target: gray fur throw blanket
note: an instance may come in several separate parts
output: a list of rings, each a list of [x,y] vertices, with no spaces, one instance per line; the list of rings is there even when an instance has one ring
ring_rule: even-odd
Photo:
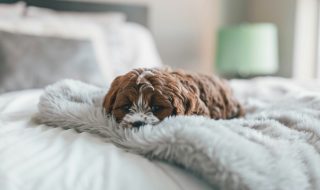
[[[86,132],[94,134],[115,145],[127,151],[154,159],[158,159],[177,164],[195,173],[207,181],[213,188],[230,190],[237,189],[272,190],[277,189],[286,190],[320,189],[320,94],[292,83],[284,79],[268,78],[270,79],[256,79],[249,82],[239,80],[230,82],[234,92],[244,105],[247,113],[244,118],[229,120],[213,120],[198,116],[184,116],[168,118],[156,126],[146,126],[136,130],[118,128],[113,119],[104,113],[101,104],[106,91],[94,86],[71,80],[64,80],[47,87],[39,101],[39,112],[35,117],[35,121],[49,126],[75,130],[79,132]]]

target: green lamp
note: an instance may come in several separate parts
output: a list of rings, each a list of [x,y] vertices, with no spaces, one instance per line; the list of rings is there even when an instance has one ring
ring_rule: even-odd
[[[276,73],[278,69],[278,51],[277,30],[274,24],[262,23],[264,24],[243,24],[243,25],[227,27],[220,29],[218,35],[217,52],[216,69],[218,73],[227,76],[245,76],[270,75]]]

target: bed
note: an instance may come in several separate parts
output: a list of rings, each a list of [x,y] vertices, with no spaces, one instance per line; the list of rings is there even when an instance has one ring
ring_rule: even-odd
[[[217,189],[320,189],[320,131],[319,127],[320,119],[320,85],[315,81],[304,83],[287,79],[270,77],[230,81],[234,93],[244,106],[247,114],[244,118],[227,121],[215,121],[200,117],[179,117],[166,120],[157,127],[146,126],[138,132],[112,133],[100,136],[89,131],[84,131],[61,124],[57,127],[37,123],[34,119],[41,108],[39,104],[50,91],[50,87],[44,88],[51,83],[53,89],[61,87],[60,79],[68,77],[85,82],[79,89],[86,92],[96,88],[104,94],[113,78],[131,68],[142,66],[162,66],[161,62],[148,27],[147,17],[148,11],[146,6],[137,6],[110,4],[28,0],[23,3],[9,5],[10,11],[0,11],[0,74],[0,189],[7,190],[23,189],[29,190],[56,189]],[[90,12],[90,17],[99,20],[93,23],[81,18],[77,21],[70,20],[70,11],[74,11],[71,18]],[[72,89],[78,82],[61,83],[67,85]],[[48,121],[55,110],[48,110]],[[41,49],[41,54],[37,53],[34,49]],[[55,105],[51,108],[65,107]],[[21,63],[13,67],[12,63]],[[51,8],[44,10],[38,7]],[[26,11],[26,3],[30,9]],[[47,73],[42,76],[37,73]],[[45,45],[49,43],[50,49]]]
[[[84,83],[81,88],[75,88],[79,82],[58,83],[45,90],[28,90],[8,93],[0,95],[0,189],[142,189],[259,189],[263,190],[274,189],[320,189],[320,174],[318,169],[320,165],[320,144],[319,113],[320,103],[319,86],[316,82],[308,84],[281,78],[257,78],[249,80],[234,80],[230,81],[233,90],[247,112],[245,118],[230,120],[210,120],[200,117],[185,117],[169,118],[155,127],[146,126],[137,132],[133,131],[113,130],[109,124],[103,124],[101,133],[106,133],[100,136],[91,131],[84,131],[80,128],[67,126],[63,118],[55,127],[36,123],[33,118],[38,114],[47,114],[47,122],[55,117],[56,108],[62,107],[65,111],[58,113],[60,119],[71,113],[75,117],[87,108],[78,98],[78,110],[73,112],[67,109],[68,102],[55,102],[52,98],[49,103],[59,103],[46,110],[37,104],[45,99],[38,98],[63,89],[78,89],[86,94],[93,88]],[[79,118],[85,124],[94,128],[96,122],[88,111],[88,117]],[[57,94],[59,100],[64,94]],[[82,93],[75,91],[77,96]],[[89,124],[87,118],[91,118]]]

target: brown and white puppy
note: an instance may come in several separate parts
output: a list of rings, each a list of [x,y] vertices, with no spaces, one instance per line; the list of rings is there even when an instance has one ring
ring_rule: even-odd
[[[192,74],[181,71],[173,71],[166,69],[134,69],[126,74],[118,77],[112,82],[110,89],[105,97],[103,105],[107,113],[111,114],[122,127],[130,128],[142,126],[148,124],[157,124],[165,118],[170,116],[181,115],[201,115],[210,117],[214,119],[228,119],[238,117],[243,114],[242,108],[238,101],[234,98],[228,84],[222,79],[199,74]]]

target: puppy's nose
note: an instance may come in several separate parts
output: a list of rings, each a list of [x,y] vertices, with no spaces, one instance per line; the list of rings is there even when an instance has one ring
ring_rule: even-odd
[[[132,123],[132,125],[134,128],[138,128],[146,124],[145,122],[141,121],[136,121]]]

